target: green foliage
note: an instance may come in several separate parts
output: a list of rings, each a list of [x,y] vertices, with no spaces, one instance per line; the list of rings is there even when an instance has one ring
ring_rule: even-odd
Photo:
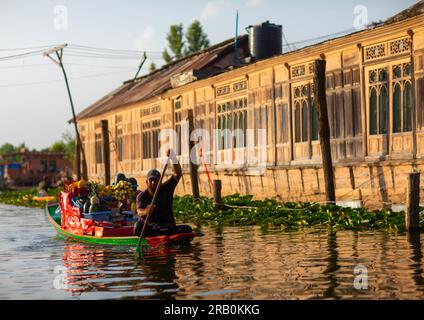
[[[54,152],[62,152],[66,154],[66,158],[70,161],[73,161],[75,158],[75,139],[73,135],[69,132],[67,132],[62,135],[62,140],[57,141],[52,144],[50,148],[49,147],[47,151]]]
[[[149,67],[149,73],[151,73],[157,70],[156,64],[153,62],[152,62]]]
[[[0,155],[9,154],[7,153],[12,153],[16,152],[16,150],[15,146],[9,143],[4,143],[0,148]]]
[[[271,199],[261,200],[252,200],[252,196],[241,196],[236,194],[222,198],[225,205],[222,210],[215,210],[213,206],[213,200],[208,198],[201,198],[198,202],[194,202],[191,196],[178,197],[174,198],[174,212],[177,219],[184,222],[191,222],[198,225],[205,224],[214,224],[228,226],[265,225],[272,225],[287,228],[311,226],[318,226],[327,228],[349,230],[368,230],[379,229],[391,231],[405,231],[405,212],[396,213],[389,210],[381,210],[370,212],[363,208],[355,209],[341,207],[333,205],[321,205],[317,203],[309,203],[293,202],[281,203]],[[420,226],[424,230],[424,218],[421,214]]]
[[[45,208],[46,202],[38,202],[32,199],[33,197],[37,196],[37,188],[28,189],[19,191],[12,191],[0,192],[0,203],[11,205],[28,207],[32,207]],[[48,189],[48,196],[55,196],[55,201],[58,201],[58,194],[62,189],[60,188]]]
[[[4,156],[6,154],[15,153],[19,153],[22,148],[26,148],[25,143],[22,143],[15,147],[13,144],[8,143],[4,143],[0,148],[0,156]],[[6,160],[14,162],[19,162],[20,160],[19,154],[14,156],[8,157],[4,160]]]
[[[167,49],[164,49],[163,54],[162,52],[162,57],[167,64],[171,63],[173,59],[172,58],[168,52]]]
[[[208,48],[210,44],[208,38],[207,34],[204,32],[200,22],[196,19],[188,28],[185,37],[186,41],[184,41],[184,33],[182,24],[171,25],[170,29],[167,35],[167,39],[168,47],[162,52],[162,56],[165,62],[169,63],[173,61],[184,57],[202,50]]]
[[[54,152],[65,152],[66,150],[66,144],[62,141],[57,141],[52,144],[52,145],[49,149],[49,151]]]
[[[170,30],[167,35],[167,38],[168,46],[173,55],[172,58],[171,57],[167,50],[165,49],[163,53],[163,57],[166,62],[170,63],[167,61],[170,57],[172,60],[177,59],[179,59],[183,57],[183,49],[185,44],[183,38],[184,37],[183,26],[182,24],[177,24],[175,25],[171,25]]]
[[[187,43],[187,47],[185,51],[185,55],[187,55],[198,52],[205,49],[209,47],[210,44],[208,38],[207,34],[204,32],[202,27],[199,21],[195,20],[189,27],[187,30],[186,37]]]

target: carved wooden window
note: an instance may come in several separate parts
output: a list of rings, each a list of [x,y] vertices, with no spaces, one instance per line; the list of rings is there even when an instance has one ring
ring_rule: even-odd
[[[175,145],[177,155],[181,155],[182,150],[181,145],[181,140],[182,132],[181,125],[182,117],[181,104],[181,100],[176,100],[174,103],[174,113],[175,131],[177,136],[176,147]]]
[[[121,115],[116,115],[115,118],[115,123],[119,123],[123,122],[123,116]]]
[[[389,43],[390,53],[391,55],[400,54],[405,52],[409,52],[410,48],[410,39],[408,38],[404,38],[398,40],[392,41]]]
[[[158,158],[159,156],[160,142],[159,137],[160,129],[160,120],[153,120],[152,123],[152,147],[153,156],[154,158]]]
[[[411,67],[410,63],[406,63],[402,64],[399,64],[392,66],[392,80],[393,90],[392,94],[393,108],[393,133],[408,132],[412,131],[412,96],[411,73]]]
[[[123,130],[122,128],[118,128],[117,131],[116,136],[117,152],[118,160],[121,161],[123,160],[123,152],[124,148],[123,137]]]
[[[308,121],[309,108],[308,104],[305,99],[303,102],[302,100],[302,141],[304,142],[308,141],[309,130]]]
[[[160,125],[160,120],[155,120],[151,121],[142,123],[142,133],[143,155],[143,159],[147,159],[156,158],[159,156],[160,143],[159,139]]]
[[[160,106],[158,105],[153,107],[152,108],[151,113],[153,114],[161,112],[160,111]]]
[[[404,38],[398,39],[382,43],[372,45],[364,48],[364,58],[365,62],[371,61],[397,55],[408,53],[410,49],[410,40],[409,36]]]
[[[100,164],[103,163],[102,144],[102,135],[98,133],[99,134],[95,134],[95,158],[96,164]]]
[[[299,86],[294,88],[294,95],[295,117],[295,142],[305,142],[309,141],[309,136],[311,136],[311,141],[318,140],[318,117],[316,108],[313,102],[313,97],[311,91],[311,87],[310,83],[305,85]]]
[[[297,102],[295,104],[295,142],[297,143],[301,142],[301,109],[300,104],[301,103]]]
[[[312,117],[311,140],[314,141],[318,140],[318,113],[317,108],[315,102],[314,104],[313,102],[311,111],[312,113]]]
[[[291,74],[292,78],[297,78],[305,76],[309,76],[314,74],[314,64],[312,63],[308,63],[306,64],[299,65],[297,66],[293,66],[291,69]]]
[[[151,150],[151,143],[150,145],[151,137],[150,126],[150,122],[148,122],[142,124],[143,134],[142,132],[143,141],[142,139],[143,147],[143,159],[149,159],[152,157]]]
[[[217,104],[218,143],[218,150],[230,149],[231,147],[238,148],[246,147],[247,123],[247,98],[241,98],[230,101]]]
[[[378,69],[374,69],[369,71],[369,121],[370,135],[386,134],[388,130],[388,88],[387,90],[388,82],[388,68],[380,68]]]

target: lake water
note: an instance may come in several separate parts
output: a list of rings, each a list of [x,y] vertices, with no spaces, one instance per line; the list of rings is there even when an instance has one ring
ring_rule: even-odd
[[[422,236],[393,235],[383,232],[360,232],[344,231],[332,232],[310,228],[294,231],[256,227],[201,228],[202,235],[195,238],[190,245],[161,248],[147,251],[138,258],[133,247],[94,246],[67,241],[57,237],[42,210],[0,205],[0,299],[214,299],[424,299]]]

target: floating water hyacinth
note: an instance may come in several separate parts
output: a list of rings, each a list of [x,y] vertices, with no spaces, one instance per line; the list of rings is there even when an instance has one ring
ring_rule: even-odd
[[[174,212],[177,218],[183,222],[190,222],[198,224],[217,224],[227,226],[270,225],[278,226],[282,228],[316,226],[328,227],[336,229],[351,230],[366,230],[377,229],[398,232],[405,231],[405,212],[395,212],[385,209],[373,211],[369,211],[364,208],[351,209],[328,204],[322,205],[317,203],[289,202],[284,203],[269,199],[263,200],[253,200],[251,196],[241,196],[237,194],[222,198],[223,208],[216,211],[213,206],[213,200],[208,198],[201,198],[198,202],[194,202],[191,196],[174,197]],[[424,231],[424,218],[421,214],[420,225]]]

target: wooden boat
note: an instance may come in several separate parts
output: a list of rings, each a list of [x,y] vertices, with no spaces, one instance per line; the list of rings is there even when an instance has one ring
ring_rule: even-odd
[[[35,197],[31,198],[35,201],[40,202],[48,202],[56,200],[54,196],[46,196],[44,197]]]
[[[39,202],[50,202],[55,200],[55,197],[53,196],[49,196],[41,197],[35,196],[33,197],[29,195],[26,195],[22,197],[22,200],[26,201],[31,200]]]
[[[130,245],[137,246],[139,237],[135,236],[104,237],[98,237],[90,235],[78,235],[63,229],[61,226],[61,216],[56,214],[56,210],[60,204],[56,203],[48,203],[45,210],[47,217],[60,236],[64,238],[93,244],[110,245]],[[153,246],[164,245],[173,243],[190,242],[195,236],[194,231],[190,233],[183,233],[171,235],[148,237],[141,239],[141,245],[146,245]]]

